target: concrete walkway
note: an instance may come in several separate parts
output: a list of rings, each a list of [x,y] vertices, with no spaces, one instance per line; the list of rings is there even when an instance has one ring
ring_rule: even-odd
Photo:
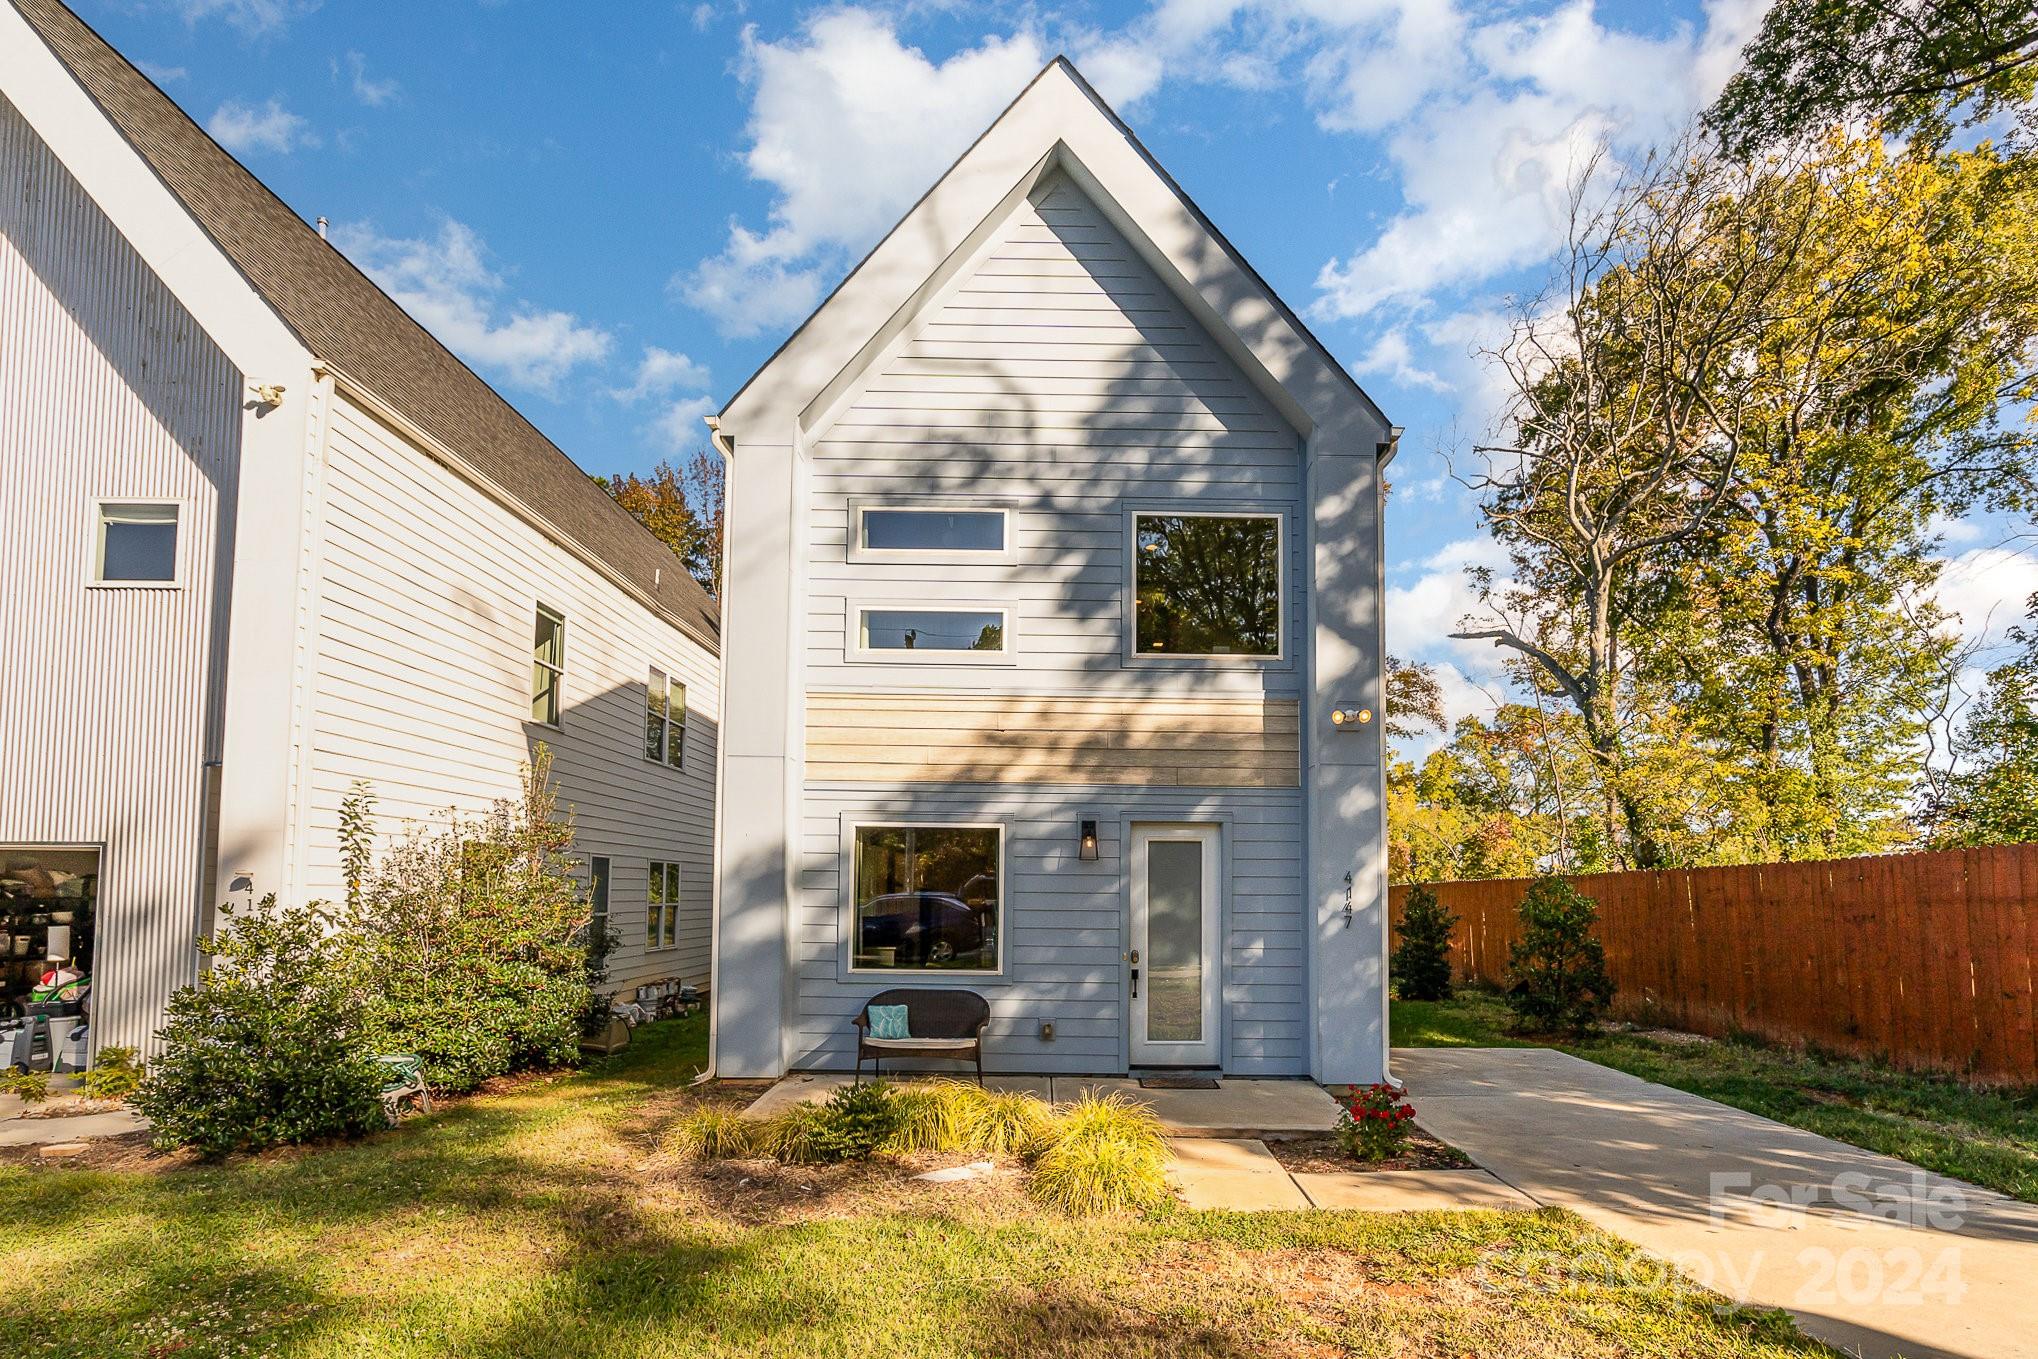
[[[1909,1165],[1559,1053],[1541,1049],[1396,1049],[1391,1059],[1423,1126],[1541,1204],[1564,1206],[1671,1263],[1697,1282],[1743,1302],[1788,1308],[1808,1333],[1860,1354],[2007,1359],[2038,1358],[2038,1206],[1927,1173]]]
[[[1216,1090],[1146,1089],[1132,1078],[1084,1076],[993,1076],[986,1077],[987,1088],[1030,1093],[1051,1103],[1066,1103],[1087,1094],[1114,1095],[1152,1107],[1169,1137],[1240,1138],[1294,1136],[1328,1132],[1337,1125],[1338,1105],[1322,1088],[1307,1080],[1223,1078]],[[795,1104],[822,1100],[854,1079],[849,1073],[809,1073],[790,1074],[776,1083],[743,1111],[747,1119],[767,1119]],[[886,1078],[911,1082],[910,1075]]]
[[[1196,1210],[1278,1211],[1316,1208],[1369,1211],[1452,1211],[1535,1207],[1534,1202],[1482,1170],[1397,1170],[1337,1172],[1289,1172],[1259,1139],[1183,1138],[1171,1140],[1170,1182],[1186,1206]]]

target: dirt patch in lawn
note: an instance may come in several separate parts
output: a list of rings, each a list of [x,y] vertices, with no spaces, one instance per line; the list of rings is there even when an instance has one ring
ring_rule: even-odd
[[[1476,1164],[1461,1152],[1418,1126],[1411,1132],[1404,1155],[1382,1162],[1364,1162],[1347,1154],[1333,1136],[1325,1135],[1270,1141],[1266,1144],[1277,1160],[1289,1171],[1321,1173],[1471,1168]]]
[[[1025,1174],[1016,1161],[993,1161],[993,1171],[972,1179],[938,1183],[913,1178],[923,1173],[990,1159],[966,1154],[875,1157],[868,1161],[823,1165],[786,1165],[768,1158],[709,1160],[675,1156],[661,1156],[646,1172],[660,1194],[681,1202],[704,1217],[744,1227],[847,1218],[894,1212],[944,1212],[966,1207],[982,1211],[1038,1211],[1024,1199]]]

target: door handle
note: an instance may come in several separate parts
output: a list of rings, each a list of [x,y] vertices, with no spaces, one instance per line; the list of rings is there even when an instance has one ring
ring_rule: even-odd
[[[1130,965],[1131,998],[1138,998],[1139,967],[1140,955],[1136,949],[1127,954]]]

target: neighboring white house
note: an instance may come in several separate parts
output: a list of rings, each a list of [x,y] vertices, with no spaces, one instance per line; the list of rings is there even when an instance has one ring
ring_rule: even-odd
[[[1371,1082],[1385,1073],[1385,869],[1381,737],[1381,474],[1399,432],[1186,197],[1071,66],[1056,60],[1033,83],[711,423],[731,460],[722,798],[728,808],[718,872],[714,1061],[721,1076],[850,1065],[854,1014],[880,988],[966,986],[990,1001],[989,1069],[1098,1073],[1168,1065]]]
[[[97,1041],[146,1044],[172,991],[197,975],[194,942],[218,902],[275,893],[289,903],[340,895],[337,812],[354,779],[373,784],[383,831],[509,795],[539,741],[555,752],[555,783],[621,944],[611,978],[707,980],[718,706],[719,609],[669,552],[549,442],[56,0],[8,0],[0,5],[0,467],[0,634],[6,650],[0,799],[0,1004],[14,999],[48,954],[77,957],[94,976]]]

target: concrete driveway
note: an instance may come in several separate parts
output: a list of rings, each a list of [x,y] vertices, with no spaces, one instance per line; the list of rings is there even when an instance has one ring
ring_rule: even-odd
[[[1395,1049],[1392,1070],[1405,1083],[1421,1124],[1539,1203],[1566,1207],[1674,1265],[1695,1281],[1745,1303],[1788,1308],[1807,1332],[1849,1351],[1874,1356],[2038,1357],[2038,1207],[1547,1049]]]

